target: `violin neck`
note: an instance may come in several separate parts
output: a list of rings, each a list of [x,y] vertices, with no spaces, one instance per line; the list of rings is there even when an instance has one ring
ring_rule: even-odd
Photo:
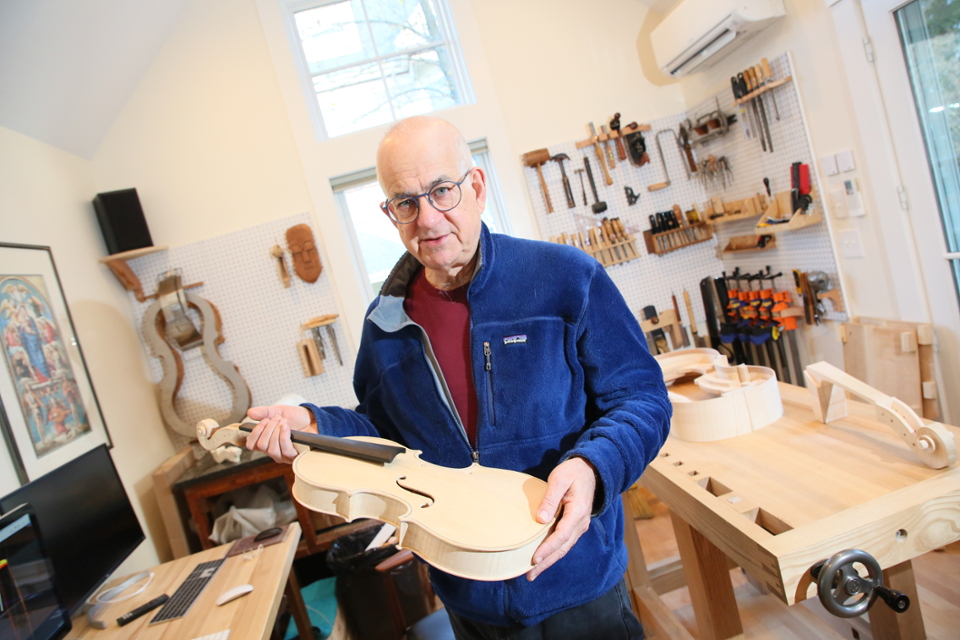
[[[391,463],[397,455],[406,451],[404,447],[367,442],[317,434],[295,430],[291,430],[291,441],[306,445],[314,449],[358,459],[382,463]],[[244,422],[237,426],[242,431],[251,432],[257,423],[253,422]]]

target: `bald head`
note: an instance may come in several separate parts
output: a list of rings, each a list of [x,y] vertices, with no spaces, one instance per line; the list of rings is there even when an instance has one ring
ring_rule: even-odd
[[[387,191],[384,182],[384,172],[399,165],[411,165],[420,161],[415,151],[420,147],[430,145],[436,154],[443,154],[446,160],[453,163],[459,176],[465,173],[473,166],[473,159],[468,145],[458,129],[444,119],[426,116],[413,116],[397,122],[385,135],[380,144],[377,156],[377,171],[378,179],[387,198],[393,197]]]

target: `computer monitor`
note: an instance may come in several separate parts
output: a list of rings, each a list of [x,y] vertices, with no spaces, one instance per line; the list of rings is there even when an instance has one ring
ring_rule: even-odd
[[[22,504],[28,504],[37,517],[53,566],[57,587],[64,604],[70,614],[74,614],[145,538],[143,531],[120,479],[106,445],[100,445],[0,499],[0,512],[7,513]]]
[[[24,640],[60,640],[71,630],[70,617],[60,600],[54,577],[54,571],[42,539],[35,514],[24,505],[0,518],[0,638]]]

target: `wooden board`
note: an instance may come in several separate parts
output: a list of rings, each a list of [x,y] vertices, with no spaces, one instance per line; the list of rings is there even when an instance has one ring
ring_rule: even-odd
[[[746,570],[787,605],[816,594],[808,578],[810,566],[844,549],[858,548],[872,554],[886,570],[960,538],[960,469],[956,464],[938,471],[923,465],[889,427],[876,422],[874,408],[858,401],[849,401],[850,416],[827,425],[815,421],[806,389],[779,383],[785,415],[767,428],[733,439],[704,443],[690,443],[671,438],[643,476],[644,482],[675,513]],[[956,427],[946,427],[957,437],[960,433]]]
[[[180,558],[190,554],[190,546],[187,528],[185,524],[186,520],[189,516],[185,505],[181,506],[172,489],[173,485],[182,475],[187,470],[195,465],[197,461],[193,453],[192,447],[187,446],[163,463],[152,475],[153,483],[157,501],[168,538],[173,558]]]
[[[888,395],[899,398],[919,414],[928,419],[937,419],[939,415],[939,404],[936,389],[936,378],[933,366],[932,325],[870,318],[855,318],[842,325],[842,338],[844,345],[844,370],[848,373]],[[924,398],[924,383],[929,391],[932,387],[931,398]]]

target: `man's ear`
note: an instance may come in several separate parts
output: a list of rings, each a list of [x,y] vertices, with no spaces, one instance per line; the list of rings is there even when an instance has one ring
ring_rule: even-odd
[[[471,176],[470,187],[474,192],[476,200],[482,211],[485,206],[487,195],[487,179],[484,169],[479,166],[475,166]]]

